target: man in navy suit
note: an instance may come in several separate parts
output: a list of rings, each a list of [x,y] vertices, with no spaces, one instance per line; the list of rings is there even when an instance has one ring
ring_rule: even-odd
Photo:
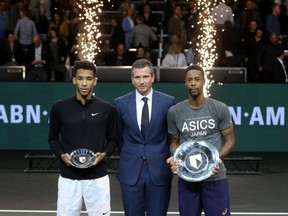
[[[173,176],[168,165],[167,166],[166,160],[170,155],[167,128],[167,112],[170,107],[176,103],[174,97],[165,94],[154,90],[152,87],[155,77],[152,63],[146,59],[139,59],[132,64],[131,75],[132,82],[136,90],[124,96],[115,99],[115,105],[117,112],[117,121],[120,140],[120,157],[119,166],[117,172],[117,179],[120,181],[123,204],[124,206],[125,216],[145,216],[145,211],[147,216],[166,216],[169,204],[171,189],[171,181]],[[145,123],[146,117],[141,115],[148,112],[147,119],[149,116],[149,123]],[[148,111],[143,109],[146,103],[143,97],[147,98]]]

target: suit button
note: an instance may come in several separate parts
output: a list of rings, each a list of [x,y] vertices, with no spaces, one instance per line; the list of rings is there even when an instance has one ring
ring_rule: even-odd
[[[141,156],[143,166],[144,165],[148,164],[147,163],[147,159],[143,156]]]

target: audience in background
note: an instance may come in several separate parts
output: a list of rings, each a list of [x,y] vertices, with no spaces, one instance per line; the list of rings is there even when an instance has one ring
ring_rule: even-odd
[[[239,17],[238,17],[236,25],[239,30],[243,32],[248,31],[249,31],[249,27],[251,23],[251,21],[254,21],[258,27],[262,27],[262,23],[260,15],[258,11],[257,10],[255,3],[251,0],[247,0],[246,3],[246,7],[244,11],[243,9],[240,13]]]
[[[8,36],[8,38],[4,40],[0,40],[0,45],[1,49],[0,56],[0,65],[10,66],[23,65],[24,63],[23,57],[22,55],[20,46],[13,33],[9,33]]]
[[[107,29],[107,25],[98,25],[99,30],[103,34],[100,38],[100,48],[107,58],[102,55],[95,56],[96,62],[102,62],[102,65],[111,64],[115,65],[119,63],[130,66],[131,61],[128,59],[141,58],[140,53],[131,52],[129,38],[133,28],[137,29],[139,25],[134,26],[134,18],[141,14],[145,17],[143,23],[150,27],[157,37],[156,43],[152,44],[150,40],[147,46],[147,40],[133,40],[133,47],[138,47],[140,52],[144,46],[146,58],[150,55],[147,51],[150,47],[151,51],[150,59],[159,66],[165,57],[171,44],[177,43],[180,47],[182,53],[186,55],[187,64],[201,61],[200,56],[197,52],[197,37],[201,29],[198,22],[198,18],[202,8],[198,6],[197,0],[166,0],[165,2],[150,0],[133,1],[129,0],[111,0],[103,6],[103,10],[108,10],[109,14],[103,11],[99,17],[106,16],[105,22],[111,22],[111,28],[107,32],[101,31],[102,27]],[[236,66],[241,65],[247,67],[249,82],[263,82],[263,76],[263,65],[258,66],[260,53],[265,53],[271,42],[267,39],[271,31],[275,32],[284,49],[288,49],[288,31],[287,22],[288,18],[287,5],[288,0],[284,1],[274,0],[267,1],[263,0],[244,0],[236,3],[229,0],[225,0],[225,2],[214,7],[211,12],[214,17],[217,28],[216,43],[216,51],[218,55],[213,67]],[[0,0],[0,37],[2,50],[0,64],[13,65],[18,64],[23,65],[25,54],[32,43],[33,35],[38,34],[43,40],[43,44],[48,45],[51,41],[49,28],[56,27],[60,34],[61,38],[65,40],[66,54],[66,67],[73,66],[75,61],[82,57],[78,45],[78,33],[83,33],[84,21],[80,19],[79,15],[82,11],[77,4],[77,0],[64,0],[60,1],[48,0]],[[235,59],[231,57],[231,49],[237,45],[244,52],[237,59],[237,64],[233,63]],[[119,44],[124,44],[125,56],[124,60],[116,62],[117,48]],[[232,28],[223,32],[225,20],[232,22]],[[223,54],[223,49],[228,50],[228,59]],[[267,56],[274,56],[269,48]],[[7,38],[13,38],[13,32],[17,40]],[[222,36],[228,40],[222,41]],[[241,35],[242,41],[238,42]],[[102,61],[97,60],[102,56]],[[52,49],[51,54],[55,54]],[[144,27],[139,29],[143,31]],[[231,37],[228,35],[236,35]],[[238,35],[235,28],[238,30]]]
[[[55,81],[64,81],[66,74],[67,70],[65,66],[65,63],[67,55],[67,50],[65,42],[60,36],[59,32],[57,27],[51,27],[50,30],[48,37],[48,42],[49,48],[51,52],[51,57],[50,70],[51,72],[54,76]]]
[[[243,66],[242,63],[242,52],[243,50],[241,33],[235,28],[231,22],[232,21],[225,21],[224,24],[224,29],[222,33],[222,45],[225,57],[224,64],[227,67],[239,67]]]
[[[177,43],[173,43],[175,44],[171,44],[171,45],[169,48],[168,52],[165,56],[162,62],[162,66],[165,67],[182,67],[187,66],[187,63],[185,54],[181,52],[181,48],[179,44]]]
[[[36,23],[39,21],[40,13],[40,9],[39,11],[40,5],[40,1],[38,0],[30,0],[30,2],[28,8],[31,12],[32,16],[34,22]]]
[[[132,58],[134,59],[130,62],[135,62],[136,60],[143,59],[143,58],[146,59],[150,60],[150,55],[146,53],[146,52],[143,46],[141,45],[139,45],[136,49],[135,56],[134,54]]]
[[[48,20],[46,10],[47,12],[46,4],[42,3],[38,6],[40,7],[39,17],[35,21],[38,34],[43,35],[47,35],[48,30],[49,28],[50,20]],[[51,16],[50,14],[50,18],[51,20]]]
[[[171,45],[176,43],[177,44],[180,46],[181,52],[184,52],[184,49],[185,47],[181,39],[181,36],[180,36],[176,34],[173,34],[169,36],[169,41],[163,45],[163,50],[162,55],[164,59],[165,55],[169,52],[169,49]]]
[[[247,71],[247,81],[250,82],[257,82],[260,80],[258,79],[259,75],[257,60],[257,57],[262,49],[264,45],[265,41],[264,40],[264,35],[263,31],[260,28],[256,30],[256,34],[252,37],[247,38],[244,45],[244,52],[243,56],[244,60],[244,66],[246,67]]]
[[[133,14],[135,13],[135,6],[132,2],[131,4],[131,0],[123,0],[121,4],[120,5],[119,10],[119,14],[121,18],[123,18],[130,14],[130,13]],[[129,11],[130,10],[132,11]]]
[[[216,6],[212,8],[211,13],[212,17],[213,16],[215,23],[216,30],[218,35],[222,33],[220,32],[224,29],[224,25],[225,21],[229,21],[233,24],[234,24],[234,20],[232,8],[229,6],[228,5],[228,0],[225,0],[225,1]]]
[[[20,1],[12,1],[10,7],[7,9],[9,21],[8,24],[8,31],[14,31],[14,29],[19,19],[21,19],[21,18],[23,14],[21,16],[22,11],[26,10],[25,11],[25,16],[30,19],[34,21],[31,12],[26,4],[28,3],[28,1],[24,3],[24,1],[22,0],[18,0]]]
[[[49,35],[51,28],[57,28],[59,32],[60,37],[64,40],[66,46],[67,45],[68,45],[69,32],[69,28],[68,24],[63,18],[62,12],[60,11],[55,11],[53,15],[53,19],[51,21],[49,25],[48,35]]]
[[[125,34],[125,45],[126,49],[129,49],[130,47],[129,39],[133,28],[134,28],[134,9],[130,7],[130,8],[127,9],[127,11],[126,15],[122,20],[122,28]]]
[[[269,36],[272,32],[275,32],[279,38],[281,34],[280,23],[278,19],[278,17],[280,14],[281,10],[279,5],[276,4],[272,6],[272,11],[271,13],[267,15],[266,20],[266,31]]]
[[[257,23],[257,21],[253,20],[251,20],[248,26],[248,29],[243,31],[242,30],[243,38],[244,42],[250,39],[250,38],[254,38],[255,35],[257,30],[259,27]]]
[[[146,9],[144,9],[148,4],[149,8],[150,6],[149,0],[140,0],[140,4],[136,7],[137,12],[140,14],[144,15],[144,10]]]
[[[125,45],[123,44],[118,44],[116,51],[113,52],[112,55],[111,55],[107,57],[105,65],[110,66],[129,66],[131,63],[128,57],[128,52],[126,52]]]
[[[52,1],[54,0],[50,1],[52,0],[40,0],[40,13],[44,15],[48,21],[49,22],[51,21],[52,17],[52,11],[53,11],[56,9],[52,7]]]
[[[166,0],[166,1],[163,8],[164,13],[163,28],[164,33],[167,33],[168,31],[168,20],[173,16],[175,7],[175,0]]]
[[[224,66],[225,58],[224,52],[223,51],[222,32],[224,29],[224,25],[225,21],[230,21],[234,26],[234,20],[232,8],[228,5],[229,0],[225,0],[225,1],[216,6],[212,8],[211,13],[214,19],[216,34],[216,52],[218,56],[217,60],[216,58],[215,66]]]
[[[27,76],[26,77],[27,81],[50,81],[51,77],[50,65],[51,61],[51,53],[49,47],[47,44],[42,42],[41,39],[40,35],[37,34],[33,36],[33,45],[29,47],[26,59]]]
[[[195,64],[199,64],[200,60],[200,56],[196,49],[195,41],[191,41],[189,46],[188,51],[186,54],[186,57],[187,65]]]
[[[194,0],[190,0],[189,3],[189,9],[186,15],[183,16],[183,19],[185,23],[186,37],[187,42],[194,41],[196,40],[199,32],[199,27],[198,23],[199,19],[199,12],[197,8],[197,2]]]
[[[286,69],[284,63],[285,55],[283,47],[278,47],[276,51],[276,58],[271,61],[273,61],[272,72],[272,82],[275,83],[288,83],[288,78]]]
[[[183,35],[185,27],[185,23],[182,19],[182,10],[180,6],[176,6],[174,10],[174,14],[173,15],[168,21],[168,34],[170,35],[175,34],[180,35],[182,39],[187,35]]]
[[[281,35],[288,35],[288,27],[287,22],[288,24],[288,18],[287,9],[285,5],[281,5],[280,8],[281,11],[279,16],[278,17],[279,23],[280,25],[280,29]]]
[[[80,50],[77,47],[79,39],[78,34],[79,33],[83,33],[84,25],[83,20],[82,22],[79,18],[79,14],[75,12],[72,12],[70,16],[69,32],[68,51],[69,54],[68,54],[70,62],[70,66],[73,66],[75,61],[78,60],[78,56],[77,52]]]
[[[157,37],[150,27],[143,23],[144,21],[143,15],[139,14],[136,18],[136,24],[132,30],[128,40],[129,44],[129,47],[137,47],[141,45],[145,50],[147,52],[149,52],[150,48],[153,43],[157,41]]]
[[[6,12],[5,3],[6,2],[0,2],[0,40],[5,40],[7,36],[8,24],[8,17]]]
[[[191,46],[188,50],[187,54],[186,55],[186,59],[187,65],[190,65],[194,63],[195,61],[195,52],[193,48]]]
[[[70,18],[71,12],[70,8],[66,7],[68,8],[64,8],[63,11],[63,21],[67,23],[69,27],[70,22]]]
[[[259,74],[258,79],[261,82],[272,82],[273,66],[273,59],[275,59],[277,54],[276,54],[278,47],[282,47],[282,43],[277,33],[276,32],[272,32],[269,36],[269,42],[265,44],[258,54],[257,58]]]
[[[21,19],[19,19],[16,25],[14,32],[14,34],[20,45],[22,54],[25,57],[27,53],[28,49],[32,44],[32,40],[33,36],[37,34],[37,30],[36,27],[35,22],[28,18],[27,15],[27,11],[28,10],[24,9],[20,12],[21,16]]]
[[[144,7],[143,11],[144,23],[145,24],[150,27],[151,27],[152,31],[155,33],[160,33],[159,28],[158,20],[159,21],[161,22],[161,20],[157,19],[157,18],[152,12],[151,6],[150,4],[146,4]]]
[[[119,18],[115,16],[112,16],[111,19],[111,27],[112,25],[111,32],[111,38],[109,43],[110,43],[112,49],[116,50],[117,46],[121,43],[121,44],[125,44],[125,34],[120,23]]]

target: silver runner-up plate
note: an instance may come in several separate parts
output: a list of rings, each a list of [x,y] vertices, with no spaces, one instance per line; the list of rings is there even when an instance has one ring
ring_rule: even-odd
[[[183,143],[177,148],[174,154],[174,161],[178,161],[178,166],[177,173],[179,177],[187,181],[192,182],[198,182],[206,179],[211,176],[213,168],[219,163],[219,154],[215,146],[209,144],[204,141],[194,141],[190,140]]]
[[[71,158],[71,162],[72,166],[79,168],[87,168],[91,167],[94,162],[96,157],[94,152],[88,149],[82,148],[81,149],[77,149],[75,150],[70,154]]]

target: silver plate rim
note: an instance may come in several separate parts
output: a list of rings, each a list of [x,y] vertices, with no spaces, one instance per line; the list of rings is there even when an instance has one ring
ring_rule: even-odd
[[[70,153],[71,161],[71,165],[74,167],[83,169],[88,168],[92,166],[94,162],[96,157],[94,152],[92,150],[85,148],[78,148],[80,149],[76,149]],[[73,160],[78,154],[80,152],[85,152],[85,156],[86,154],[89,158],[89,160],[88,164],[86,164],[82,165],[75,162],[75,160]]]
[[[176,149],[176,150],[173,156],[174,160],[178,162],[178,168],[176,172],[179,177],[187,181],[192,182],[197,182],[202,181],[210,177],[212,173],[213,168],[218,164],[220,160],[218,151],[214,145],[209,144],[205,141],[197,141],[189,140],[184,142]],[[180,156],[182,152],[183,154],[183,149],[187,148],[187,146],[190,147],[199,148],[199,146],[206,148],[211,154],[212,159],[211,160],[208,166],[209,166],[206,172],[201,173],[201,175],[197,176],[193,173],[188,170],[184,164],[179,159],[179,154]]]

